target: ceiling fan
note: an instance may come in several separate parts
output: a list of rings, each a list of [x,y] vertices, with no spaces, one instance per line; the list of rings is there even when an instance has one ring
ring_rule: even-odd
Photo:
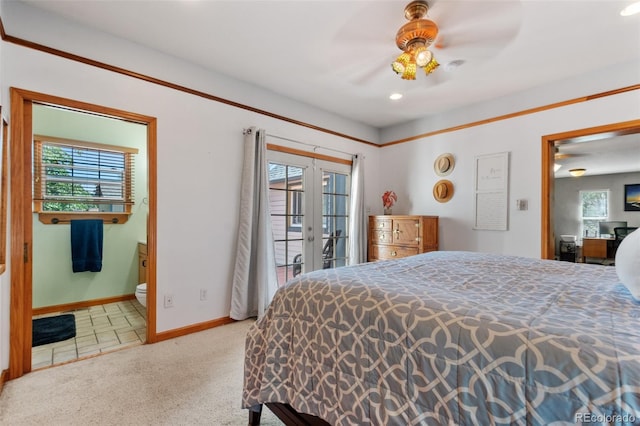
[[[559,147],[555,146],[554,160],[556,161],[560,161],[565,159],[584,156],[586,154],[574,153],[568,153],[564,152],[564,153],[560,152]]]
[[[391,65],[393,71],[397,74],[401,75],[402,79],[409,80],[416,80],[417,67],[423,69],[427,75],[431,74],[439,65],[429,48],[438,35],[438,27],[435,22],[428,19],[424,19],[429,9],[428,3],[423,0],[417,0],[409,3],[405,8],[405,18],[410,21],[403,25],[398,31],[396,35],[396,45],[402,52]]]
[[[447,82],[454,74],[449,72],[462,63],[477,70],[486,62],[501,52],[519,33],[523,5],[519,2],[490,2],[430,0],[410,1],[404,8],[404,25],[396,2],[362,2],[363,7],[336,32],[330,51],[330,69],[351,83],[364,86],[372,84],[397,86],[397,75],[389,70],[390,66],[401,77],[400,81],[421,80],[427,88]],[[426,66],[422,69],[430,78],[415,78],[421,66],[415,60],[415,70],[410,58],[420,54],[420,63]]]

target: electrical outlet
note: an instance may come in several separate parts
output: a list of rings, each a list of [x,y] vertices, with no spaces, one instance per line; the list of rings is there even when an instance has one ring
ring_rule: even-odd
[[[202,301],[206,301],[207,299],[207,289],[200,289],[200,300]]]
[[[173,295],[169,294],[166,294],[164,297],[164,307],[167,308],[173,307]]]

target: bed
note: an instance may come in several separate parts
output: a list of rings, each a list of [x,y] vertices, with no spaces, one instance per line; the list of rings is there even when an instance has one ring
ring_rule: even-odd
[[[300,275],[279,289],[265,315],[251,327],[246,338],[243,407],[250,410],[250,423],[259,424],[259,413],[263,403],[275,410],[286,410],[333,425],[441,425],[445,424],[518,425],[572,424],[600,420],[600,424],[635,424],[640,422],[640,305],[618,280],[614,267],[469,252],[442,252],[423,254],[401,259],[319,271]],[[313,424],[305,420],[284,423]]]

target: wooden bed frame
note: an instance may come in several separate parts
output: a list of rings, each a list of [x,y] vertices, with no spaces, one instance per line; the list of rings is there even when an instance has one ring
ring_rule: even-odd
[[[298,412],[288,404],[280,403],[266,403],[265,405],[287,426],[330,426],[330,424],[318,417],[303,413]],[[259,426],[262,410],[262,404],[256,409],[249,409],[249,426]]]

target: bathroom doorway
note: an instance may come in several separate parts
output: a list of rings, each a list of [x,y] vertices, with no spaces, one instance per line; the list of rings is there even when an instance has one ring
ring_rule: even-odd
[[[156,119],[148,116],[12,88],[11,187],[11,240],[11,348],[9,372],[11,380],[32,370],[32,319],[34,315],[46,316],[61,312],[75,312],[89,318],[92,312],[107,322],[118,321],[107,317],[120,311],[133,317],[135,309],[146,318],[146,326],[138,340],[155,343],[155,250],[156,208],[155,196],[156,174]],[[58,262],[46,255],[59,246],[59,241],[69,244],[69,220],[76,213],[62,214],[55,217],[34,213],[33,205],[40,201],[33,198],[34,166],[33,141],[45,132],[57,142],[82,140],[96,143],[97,149],[102,150],[100,144],[115,145],[109,138],[126,136],[128,130],[138,134],[139,146],[135,148],[140,161],[135,162],[134,181],[140,181],[128,207],[106,204],[88,206],[87,211],[104,221],[104,267],[100,273],[82,272],[78,274],[70,274],[70,250],[59,250],[68,258]],[[146,309],[133,296],[138,279],[138,251],[141,244],[145,245],[145,257],[147,292]],[[79,346],[75,348],[76,355],[92,356],[101,346],[97,340],[92,354],[85,338],[85,348],[79,352]],[[133,342],[132,334],[120,340]],[[115,344],[102,344],[104,348],[119,346]],[[69,362],[62,355],[59,362]],[[122,246],[114,246],[118,240]],[[88,320],[98,323],[99,319]],[[138,322],[137,333],[141,332]]]

